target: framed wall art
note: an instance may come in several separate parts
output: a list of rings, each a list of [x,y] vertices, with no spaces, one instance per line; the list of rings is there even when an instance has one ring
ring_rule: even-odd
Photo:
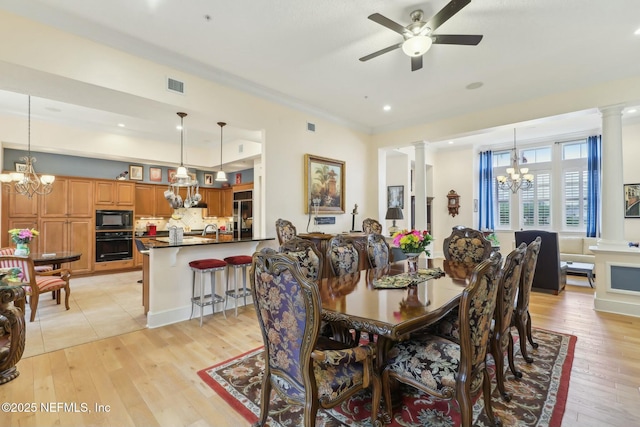
[[[25,173],[27,172],[27,165],[24,163],[15,162],[15,170],[16,172]]]
[[[213,185],[214,181],[213,174],[204,173],[204,181],[205,185]]]
[[[640,218],[640,184],[624,184],[625,218]]]
[[[170,184],[175,178],[175,174],[176,176],[177,170],[175,169],[167,169],[167,177]]]
[[[314,206],[317,206],[317,213],[329,213],[336,214],[345,212],[344,208],[346,191],[345,186],[345,177],[346,169],[344,161],[320,157],[309,154],[305,154],[304,162],[305,178],[305,213],[315,212]]]
[[[130,165],[129,168],[129,179],[131,180],[142,181],[143,179],[143,166],[139,165]]]
[[[150,167],[149,170],[149,180],[153,182],[161,182],[162,180],[162,168]]]
[[[388,198],[387,203],[387,208],[396,207],[400,207],[398,208],[404,209],[404,188],[403,184],[398,186],[387,186],[387,194]]]

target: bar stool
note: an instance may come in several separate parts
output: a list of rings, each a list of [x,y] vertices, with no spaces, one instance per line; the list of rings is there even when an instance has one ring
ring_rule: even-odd
[[[227,264],[227,281],[225,295],[226,293],[227,299],[225,302],[225,311],[227,306],[227,302],[229,298],[234,298],[235,317],[238,313],[237,298],[244,298],[244,303],[246,306],[246,297],[251,294],[246,285],[247,268],[252,264],[252,257],[245,255],[239,255],[237,256],[232,256],[224,258],[224,260]],[[234,269],[234,280],[235,290],[229,290],[230,269]],[[243,277],[243,285],[241,290],[238,289],[238,276],[237,278],[238,269],[242,269]]]
[[[190,320],[193,316],[194,308],[197,304],[200,308],[200,326],[202,326],[203,320],[203,312],[205,306],[212,305],[212,312],[215,304],[224,302],[225,298],[219,295],[215,294],[216,272],[226,270],[227,262],[217,259],[201,259],[189,262],[190,267],[193,272],[192,291],[192,310]],[[204,273],[211,273],[211,293],[205,295],[205,280]],[[195,285],[196,273],[200,273],[200,282],[199,293],[196,297],[195,290]],[[226,318],[226,314],[223,310],[224,317]]]

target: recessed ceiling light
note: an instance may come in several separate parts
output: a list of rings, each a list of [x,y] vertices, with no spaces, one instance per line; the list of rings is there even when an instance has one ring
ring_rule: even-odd
[[[125,127],[125,124],[123,123],[118,123],[118,127]]]
[[[481,82],[475,82],[468,84],[466,87],[466,89],[470,90],[477,89],[483,86],[483,83]]]
[[[635,113],[638,111],[634,108],[627,110],[627,113],[632,113],[630,114]]]
[[[391,110],[391,106],[389,105],[385,105],[383,108],[384,111],[389,111]]]
[[[454,144],[454,141],[450,141],[447,143],[451,144]]]
[[[633,33],[636,35],[640,35],[640,28],[639,28]]]

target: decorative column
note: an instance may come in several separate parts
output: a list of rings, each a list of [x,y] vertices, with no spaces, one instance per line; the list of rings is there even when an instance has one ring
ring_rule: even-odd
[[[602,189],[601,193],[602,199],[602,224],[601,237],[597,246],[610,247],[627,247],[624,237],[624,209],[623,176],[622,129],[621,117],[624,105],[619,104],[600,108],[602,116]]]
[[[415,228],[419,230],[425,230],[427,226],[427,208],[426,204],[427,200],[426,187],[426,141],[422,141],[413,144],[415,148],[415,172],[414,177],[415,181],[414,185],[415,203]]]

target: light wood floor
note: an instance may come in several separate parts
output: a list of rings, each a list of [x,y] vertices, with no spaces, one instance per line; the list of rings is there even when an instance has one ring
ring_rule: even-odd
[[[249,424],[199,379],[195,372],[262,345],[262,340],[252,308],[243,308],[236,319],[230,309],[227,320],[220,314],[207,317],[202,328],[198,327],[198,319],[161,328],[140,330],[22,359],[18,365],[21,375],[15,380],[0,387],[0,401],[21,404],[34,402],[39,407],[36,413],[0,413],[0,426],[41,426],[52,425],[75,426],[198,426],[235,427]],[[558,296],[534,293],[531,308],[534,326],[572,334],[578,336],[566,410],[562,426],[640,426],[640,319],[595,312],[593,308],[593,293],[584,280],[570,276],[570,282],[580,286],[568,285],[566,291]],[[60,402],[76,404],[79,412],[43,412],[39,405],[46,402]],[[96,412],[96,405],[109,406],[109,412]],[[81,412],[83,402],[91,412]]]

